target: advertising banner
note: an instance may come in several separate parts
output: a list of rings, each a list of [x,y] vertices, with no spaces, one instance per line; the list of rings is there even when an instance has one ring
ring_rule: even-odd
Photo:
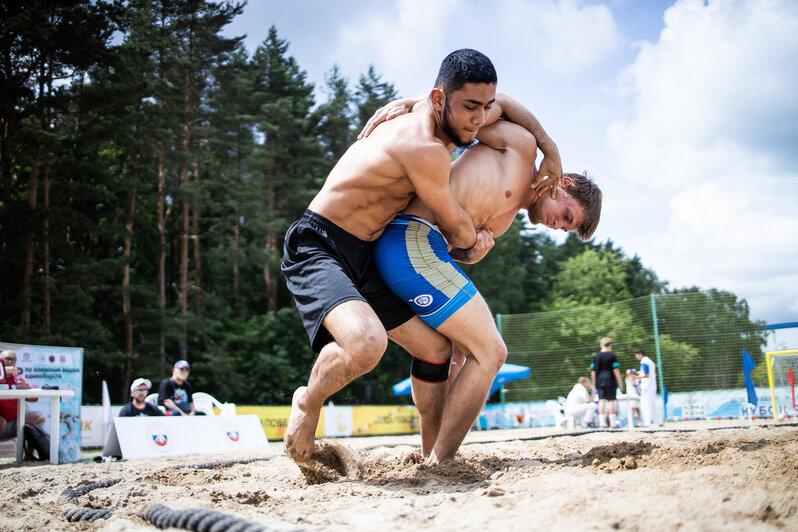
[[[239,415],[248,414],[254,414],[258,416],[262,425],[264,432],[269,440],[282,440],[287,426],[291,407],[289,406],[243,406],[237,405],[236,410]],[[316,436],[324,436],[324,415],[322,411],[322,416],[317,426]]]
[[[354,408],[352,412],[353,420],[353,435],[379,435],[411,433],[419,431],[418,413],[414,406],[359,406]]]
[[[60,430],[59,463],[73,462],[80,459],[81,417],[83,358],[83,348],[25,345],[0,342],[0,350],[9,349],[15,351],[17,358],[17,367],[25,381],[38,388],[53,386],[63,390],[73,390],[75,395],[61,400],[60,411]],[[35,402],[27,402],[27,412],[40,412],[48,419],[43,426],[44,430],[49,430],[50,399],[40,399]]]
[[[114,418],[112,428],[103,450],[103,456],[116,456],[126,458],[155,458],[163,456],[182,455],[198,453],[221,453],[235,451],[268,448],[268,442],[257,417],[253,415],[238,415],[234,416],[163,416],[153,417],[143,416]]]

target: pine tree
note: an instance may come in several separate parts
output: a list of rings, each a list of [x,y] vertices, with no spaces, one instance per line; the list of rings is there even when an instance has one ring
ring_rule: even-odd
[[[376,110],[398,97],[398,95],[392,83],[381,81],[381,75],[377,74],[374,65],[370,65],[366,74],[360,76],[358,85],[355,92],[354,99],[357,109],[357,114],[358,122],[355,130],[359,132]]]
[[[262,272],[267,294],[267,310],[274,311],[278,306],[278,286],[284,284],[279,268],[282,252],[281,239],[291,222],[299,217],[319,187],[321,180],[320,164],[322,153],[310,115],[314,102],[312,94],[314,87],[306,82],[306,73],[300,70],[294,58],[285,56],[289,45],[278,37],[276,28],[272,26],[264,43],[258,47],[253,58],[258,105],[261,112],[255,124],[264,141],[256,150],[251,183],[255,186],[257,203],[249,206],[249,215],[255,226],[254,232],[263,236],[259,256],[262,261]]]

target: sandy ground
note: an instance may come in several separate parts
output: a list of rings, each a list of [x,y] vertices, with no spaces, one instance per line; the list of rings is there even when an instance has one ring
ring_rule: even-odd
[[[158,503],[172,510],[166,523],[179,524],[177,518],[223,518],[241,526],[254,523],[266,530],[373,531],[450,530],[454,531],[615,529],[628,530],[798,530],[798,423],[705,421],[670,423],[658,430],[599,431],[566,433],[542,428],[469,433],[455,463],[432,467],[421,464],[418,436],[337,439],[320,442],[312,465],[302,470],[282,453],[279,442],[260,452],[172,457],[162,459],[97,462],[90,457],[78,463],[57,465],[26,462],[19,466],[6,460],[0,466],[0,530],[156,530],[155,524],[141,517]],[[108,519],[70,521],[66,513],[90,516],[104,509],[114,510]],[[172,530],[201,528],[190,523]]]

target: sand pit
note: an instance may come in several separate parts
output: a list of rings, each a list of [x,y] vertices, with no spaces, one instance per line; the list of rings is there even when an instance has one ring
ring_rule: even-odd
[[[524,429],[470,433],[454,464],[427,467],[421,459],[418,436],[340,439],[323,442],[303,469],[283,455],[277,442],[264,451],[221,455],[203,455],[98,463],[91,460],[56,466],[27,462],[20,467],[7,461],[0,466],[0,527],[5,530],[156,530],[154,523],[141,517],[162,504],[163,515],[206,516],[239,524],[244,529],[343,531],[380,529],[387,531],[450,530],[455,531],[609,529],[644,530],[795,530],[798,526],[798,426],[792,423],[721,421],[671,423],[659,430],[597,431],[567,435],[548,429]],[[69,521],[65,513],[91,516],[105,512],[107,518],[90,521]]]

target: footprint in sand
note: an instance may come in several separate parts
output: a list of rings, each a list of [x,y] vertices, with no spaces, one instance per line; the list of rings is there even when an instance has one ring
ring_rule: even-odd
[[[319,484],[337,481],[343,478],[355,478],[358,472],[360,460],[358,455],[350,448],[338,442],[330,440],[323,440],[316,443],[313,453],[306,461],[298,463],[299,468],[309,485]]]

